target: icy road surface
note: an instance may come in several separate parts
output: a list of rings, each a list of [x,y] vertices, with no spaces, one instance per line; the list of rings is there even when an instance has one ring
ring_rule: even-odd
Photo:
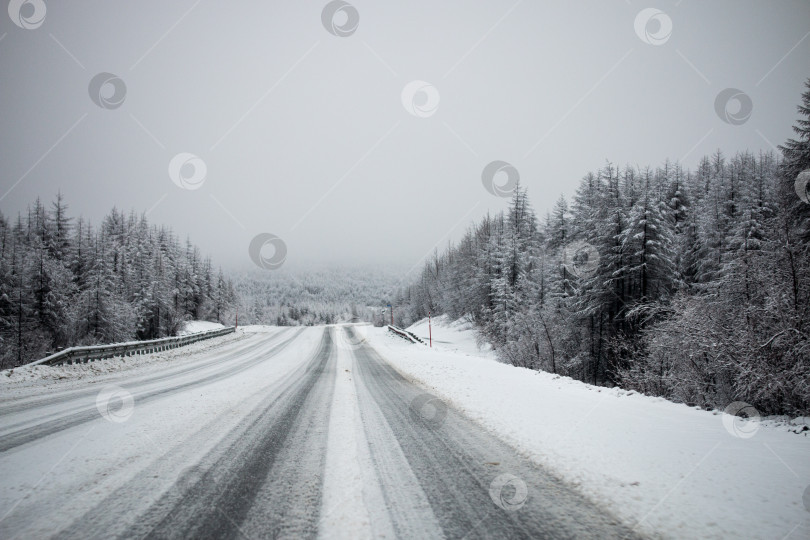
[[[141,367],[51,383],[30,384],[0,396],[0,538],[143,538],[303,538],[634,538],[634,534],[605,511],[400,374],[363,338],[363,328],[322,327],[302,329],[254,329]]]

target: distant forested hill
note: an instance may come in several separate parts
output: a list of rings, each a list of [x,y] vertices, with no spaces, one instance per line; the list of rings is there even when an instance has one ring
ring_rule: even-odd
[[[259,271],[235,275],[235,288],[240,300],[240,324],[301,325],[329,324],[357,319],[382,324],[381,311],[393,296],[393,292],[402,282],[402,272],[392,267],[342,267],[315,268],[300,270]]]

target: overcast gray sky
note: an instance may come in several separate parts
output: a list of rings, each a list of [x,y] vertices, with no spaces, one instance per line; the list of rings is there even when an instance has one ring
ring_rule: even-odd
[[[387,262],[411,266],[433,248],[459,236],[471,221],[504,207],[507,201],[485,190],[480,174],[488,163],[499,159],[514,166],[540,215],[562,194],[572,196],[582,175],[606,163],[656,165],[669,157],[693,168],[700,157],[720,147],[728,156],[741,149],[769,149],[789,138],[804,80],[810,75],[810,1],[678,1],[598,0],[586,2],[432,0],[386,1],[352,0],[348,6],[324,1],[104,0],[10,2],[8,15],[0,14],[0,211],[11,217],[39,196],[48,201],[61,189],[73,211],[97,222],[112,206],[137,210],[187,236],[228,269],[251,266],[248,245],[259,232],[278,235],[288,247],[287,262]],[[726,122],[716,113],[716,96],[729,87],[745,93],[728,102]],[[169,164],[177,155],[173,179]],[[748,116],[746,95],[753,107]]]

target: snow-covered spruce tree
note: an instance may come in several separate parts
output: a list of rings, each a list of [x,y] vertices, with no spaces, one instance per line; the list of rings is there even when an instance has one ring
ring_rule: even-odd
[[[492,280],[491,303],[491,319],[488,331],[497,344],[505,344],[513,340],[514,328],[513,315],[525,310],[527,302],[534,301],[531,288],[528,284],[528,278],[537,262],[539,244],[538,244],[536,216],[528,201],[526,191],[518,184],[513,195],[507,214],[498,221],[498,232],[493,249],[494,274]]]
[[[595,382],[602,367],[600,365],[604,349],[604,316],[600,301],[601,295],[600,278],[598,270],[594,275],[577,275],[574,270],[564,263],[560,268],[564,278],[565,291],[571,308],[576,314],[578,327],[582,338],[579,342],[578,350],[569,351],[570,357],[567,367],[567,372],[580,379]],[[602,182],[605,175],[612,176],[613,166],[608,164],[607,171],[598,171],[597,174],[587,173],[580,183],[572,203],[572,228],[568,243],[560,249],[568,249],[577,242],[584,242],[598,250],[599,241],[596,236],[600,233],[600,207],[605,186]]]
[[[599,263],[591,277],[580,280],[583,286],[577,306],[580,312],[584,310],[590,314],[595,314],[605,329],[597,334],[599,338],[609,342],[612,336],[630,331],[625,317],[628,307],[632,305],[632,278],[629,267],[632,247],[625,242],[624,236],[630,224],[630,214],[636,195],[636,175],[633,169],[627,168],[621,176],[610,166],[599,173],[605,184],[597,212],[598,226],[592,236],[592,245],[599,255]],[[592,379],[612,379],[612,366],[620,365],[623,360],[609,348],[600,343],[593,349],[601,355],[591,361],[594,367],[591,371]]]
[[[75,334],[79,344],[86,345],[131,340],[135,333],[135,322],[134,309],[127,305],[117,289],[114,270],[115,256],[111,251],[107,238],[102,231],[91,242],[92,261],[88,273],[87,284],[80,292],[74,305]]]
[[[806,243],[810,243],[810,204],[804,201],[796,194],[795,187],[796,179],[801,172],[810,170],[810,78],[805,83],[805,90],[801,96],[801,102],[797,107],[799,116],[792,128],[797,137],[789,139],[779,147],[784,157],[780,168],[782,175],[780,186],[780,193],[789,211],[793,226],[797,229],[799,238]]]
[[[0,358],[3,368],[12,367],[25,361],[29,357],[40,353],[44,350],[41,330],[37,328],[30,283],[26,276],[27,266],[26,262],[25,229],[22,220],[20,216],[4,243],[3,256],[3,271],[0,275],[4,281],[0,283],[2,316],[3,346]]]
[[[561,195],[554,205],[553,209],[546,219],[545,232],[547,239],[547,247],[552,250],[557,250],[567,244],[570,233],[571,224],[568,204],[565,198]]]
[[[667,214],[667,204],[660,196],[660,186],[666,183],[665,173],[654,176],[651,170],[647,169],[641,173],[641,192],[639,200],[630,210],[628,225],[622,234],[622,241],[629,255],[628,266],[628,274],[634,292],[633,302],[646,303],[667,296],[675,289],[677,279],[675,258],[673,250],[673,223]]]

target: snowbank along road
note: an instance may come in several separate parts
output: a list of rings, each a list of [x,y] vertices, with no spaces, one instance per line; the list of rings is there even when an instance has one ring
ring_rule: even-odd
[[[0,400],[0,538],[117,538],[315,538],[634,538],[636,534],[598,506],[396,371],[365,339],[363,327],[341,326],[300,329],[254,329],[217,339],[215,344],[172,354],[144,369],[133,369],[59,382],[44,388],[32,385],[7,392]]]

